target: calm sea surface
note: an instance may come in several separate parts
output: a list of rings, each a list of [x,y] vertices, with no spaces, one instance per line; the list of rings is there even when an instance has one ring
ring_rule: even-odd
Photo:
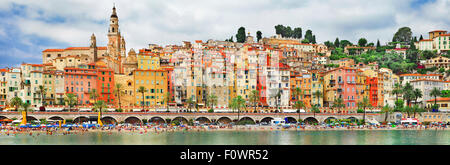
[[[112,133],[112,134],[97,132],[92,132],[81,135],[47,135],[31,136],[27,135],[7,136],[3,133],[0,136],[0,145],[14,145],[18,144],[23,145],[134,145],[138,144],[149,145],[264,145],[268,144],[273,145],[389,145],[393,144],[398,145],[450,145],[450,131],[437,130],[422,130],[418,131],[414,130],[385,130],[363,131],[283,131],[220,131],[198,132],[174,132],[157,134],[153,133],[142,134],[136,133]]]

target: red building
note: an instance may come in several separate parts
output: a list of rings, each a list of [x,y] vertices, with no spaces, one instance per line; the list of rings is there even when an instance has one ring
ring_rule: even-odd
[[[377,107],[378,105],[378,78],[376,77],[368,77],[366,80],[366,85],[370,86],[369,87],[369,99],[370,103],[373,107]]]

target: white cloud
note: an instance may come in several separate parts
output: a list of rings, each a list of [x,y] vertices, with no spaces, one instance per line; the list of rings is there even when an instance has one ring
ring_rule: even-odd
[[[120,1],[116,3],[121,32],[125,37],[127,44],[127,49],[133,48],[138,49],[145,47],[150,43],[154,43],[162,45],[171,44],[181,44],[184,39],[188,41],[214,39],[223,40],[235,35],[238,28],[243,25],[253,35],[260,29],[265,37],[274,35],[274,26],[278,24],[288,25],[292,27],[302,27],[304,34],[307,29],[311,29],[319,42],[329,40],[333,41],[337,37],[355,42],[362,37],[368,38],[369,42],[376,42],[377,38],[382,42],[390,41],[398,28],[405,26],[412,27],[414,36],[423,34],[425,38],[428,31],[436,29],[449,30],[450,19],[448,19],[450,4],[448,0],[437,0],[415,9],[410,7],[411,0],[389,0],[367,1],[343,0],[338,1],[328,0],[301,1],[287,0],[241,0],[219,1],[204,0],[146,1]],[[24,34],[48,38],[60,42],[67,43],[67,46],[88,46],[91,33],[96,33],[98,45],[106,45],[108,23],[113,1],[104,0],[96,1],[87,0],[79,1],[63,1],[57,0],[41,1],[15,0],[8,5],[3,1],[0,9],[7,10],[5,6],[12,7],[12,3],[25,6],[24,15],[17,16],[17,25]]]

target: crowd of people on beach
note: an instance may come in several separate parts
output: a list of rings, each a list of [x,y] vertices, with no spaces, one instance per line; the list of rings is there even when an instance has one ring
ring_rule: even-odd
[[[181,124],[182,125],[158,124],[146,123],[148,124],[123,124],[113,125],[111,124],[102,126],[96,125],[85,127],[85,125],[76,125],[69,127],[62,127],[57,125],[54,127],[39,127],[35,128],[4,125],[0,126],[0,135],[12,136],[21,135],[39,136],[40,135],[59,135],[82,134],[89,132],[105,132],[108,134],[124,132],[129,133],[143,134],[152,133],[158,134],[166,132],[175,132],[180,131],[184,133],[192,131],[213,131],[217,130],[224,131],[253,131],[288,130],[303,131],[326,130],[447,130],[448,125],[444,124],[434,124],[424,125],[420,124],[408,125],[397,125],[393,124],[383,125],[371,125],[327,124],[324,123],[320,124],[295,124],[273,125],[239,125],[225,124],[215,125],[205,124],[192,126]]]

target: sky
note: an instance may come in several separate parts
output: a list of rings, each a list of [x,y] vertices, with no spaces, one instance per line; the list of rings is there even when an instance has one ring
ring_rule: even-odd
[[[243,26],[254,37],[257,31],[261,31],[264,37],[269,37],[275,35],[274,26],[280,24],[292,27],[302,27],[303,36],[309,28],[316,37],[317,42],[322,43],[328,40],[334,42],[337,36],[340,40],[346,39],[356,44],[359,38],[365,38],[370,42],[375,42],[379,39],[382,44],[392,40],[393,35],[399,28],[407,26],[411,28],[414,36],[427,38],[430,30],[450,30],[450,0],[376,0],[372,1],[350,0],[202,0],[134,0],[132,2],[123,0],[31,0],[0,0],[0,68],[19,66],[22,62],[29,63],[42,63],[42,51],[51,48],[63,48],[80,46],[85,47],[89,46],[91,33],[96,34],[98,46],[107,46],[107,32],[113,4],[116,6],[120,30],[125,39],[127,51],[132,48],[136,50],[148,47],[148,44],[166,45],[171,44],[181,45],[182,41],[209,40],[225,40],[236,34],[239,27]]]

